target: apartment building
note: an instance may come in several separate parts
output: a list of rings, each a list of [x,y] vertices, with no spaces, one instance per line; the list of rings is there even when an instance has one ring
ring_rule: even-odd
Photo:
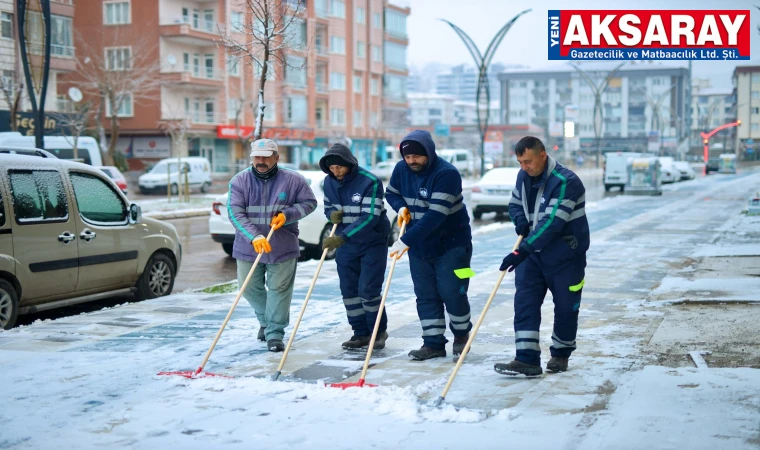
[[[209,158],[216,176],[225,177],[249,165],[246,137],[253,133],[261,67],[249,60],[231,56],[221,43],[220,32],[226,31],[238,41],[244,41],[251,26],[251,15],[240,2],[223,0],[77,0],[76,28],[99,41],[100,49],[116,61],[128,61],[138,51],[153,58],[161,81],[154,98],[127,101],[117,113],[120,124],[119,149],[125,153],[133,168],[139,168],[152,160],[178,154]],[[281,161],[294,163],[300,167],[314,167],[331,143],[341,139],[349,143],[362,164],[369,164],[373,154],[396,136],[406,117],[406,91],[397,87],[406,83],[406,18],[411,10],[388,4],[388,0],[283,0],[280,6],[295,17],[290,27],[292,48],[286,55],[287,65],[269,66],[265,87],[263,136],[276,139],[281,149]],[[160,124],[184,118],[189,124],[182,142],[173,142]],[[397,126],[397,110],[404,110],[403,121]]]
[[[73,27],[74,7],[73,0],[51,0],[51,53],[49,77],[45,105],[45,112],[65,111],[70,108],[66,92],[59,88],[59,80],[76,69]],[[33,136],[35,123],[26,91],[27,84],[25,79],[18,42],[18,30],[15,0],[0,0],[0,80],[6,88],[14,89],[23,84],[23,100],[16,120],[19,132]],[[43,36],[41,32],[42,16],[40,12],[35,10],[37,4],[32,1],[26,19],[29,58],[33,65],[41,65],[43,50]],[[10,117],[9,106],[4,95],[0,95],[0,131],[10,131]],[[60,134],[61,130],[55,119],[48,119],[44,125],[46,134]]]
[[[699,133],[708,132],[722,125],[736,120],[736,99],[733,93],[726,89],[713,88],[709,85],[692,83],[692,102],[691,109],[693,118],[690,139],[692,153],[696,155],[702,155],[703,149],[703,140]],[[711,138],[711,143],[719,149],[734,152],[736,128],[727,128],[719,132]]]
[[[689,79],[688,69],[680,63],[668,62],[628,62],[612,77],[602,95],[603,120],[600,146],[602,150],[622,150],[647,151],[649,138],[659,142],[664,154],[682,151],[689,131],[686,126],[689,107],[686,98]],[[594,122],[595,92],[579,71],[569,64],[561,64],[544,70],[517,69],[501,73],[501,115],[508,124],[534,124],[550,131],[549,145],[564,145],[562,134],[566,106],[576,105],[578,113],[574,127],[580,149],[596,149]],[[619,62],[583,62],[579,66],[592,80],[597,88]]]
[[[736,117],[742,124],[736,128],[735,137],[735,151],[740,158],[745,159],[756,160],[760,151],[760,66],[737,66],[734,71],[732,79],[734,89]]]

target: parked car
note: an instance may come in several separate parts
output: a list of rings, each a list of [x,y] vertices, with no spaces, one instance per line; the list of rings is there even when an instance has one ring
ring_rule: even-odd
[[[94,166],[102,166],[103,162],[98,143],[93,137],[87,136],[80,136],[77,140],[77,151],[76,160]],[[75,160],[73,147],[74,139],[69,137],[61,136],[44,136],[44,150],[52,154],[61,159]],[[18,132],[0,132],[0,147],[21,147],[34,149],[36,144],[34,136],[25,136]]]
[[[690,180],[695,178],[696,174],[692,167],[690,163],[686,161],[677,161],[673,163],[675,167],[680,173],[680,180]]]
[[[443,149],[436,152],[438,157],[452,164],[459,171],[462,176],[468,176],[472,173],[474,169],[470,151],[466,149]]]
[[[675,162],[672,157],[659,157],[660,165],[660,173],[661,183],[672,183],[680,181],[680,171],[675,167],[674,162]]]
[[[609,152],[604,155],[603,180],[605,191],[609,191],[612,187],[618,187],[622,193],[628,181],[628,170],[627,166],[630,158],[635,158],[642,157],[643,153],[629,152]]]
[[[320,171],[297,171],[306,178],[317,200],[317,209],[312,213],[299,221],[299,242],[303,257],[317,259],[321,257],[323,239],[329,236],[332,226],[324,215],[324,180],[326,175]],[[209,217],[209,231],[213,240],[221,244],[224,251],[231,256],[234,242],[235,230],[229,219],[227,205],[229,192],[216,198],[212,205],[212,213]],[[395,222],[396,214],[386,201],[385,206],[388,217],[391,221],[392,231],[389,240],[389,245],[397,239],[400,230]],[[335,250],[328,252],[326,259],[333,259],[335,255]]]
[[[129,203],[125,196],[103,172],[86,164],[37,156],[5,155],[0,159],[0,328],[7,329],[13,327],[19,315],[135,292],[137,299],[153,298],[170,294],[181,262],[181,247],[179,237],[173,225],[141,216],[140,206]]]
[[[127,180],[117,167],[113,166],[102,166],[96,167],[110,177],[114,182],[126,196],[128,192]]]
[[[721,158],[719,157],[709,157],[706,166],[706,174],[709,174],[711,172],[718,172],[719,170]]]
[[[375,165],[370,171],[372,173],[379,178],[383,180],[389,180],[396,165],[399,161],[384,161]]]
[[[504,168],[495,168],[487,172],[476,184],[472,186],[470,203],[473,211],[473,218],[480,219],[483,213],[491,212],[504,213],[508,214],[508,206],[512,196],[512,192],[516,184],[518,174],[521,169],[517,168],[502,167]]]
[[[171,194],[176,195],[179,191],[179,183],[185,183],[184,173],[188,174],[187,178],[188,184],[190,189],[197,188],[200,192],[205,193],[209,190],[212,182],[210,162],[205,158],[201,157],[185,157],[181,158],[182,168],[182,177],[180,177],[179,168],[180,158],[169,158],[161,160],[146,173],[140,176],[138,180],[138,184],[141,194],[153,193],[166,194],[167,190],[167,180],[170,187]]]

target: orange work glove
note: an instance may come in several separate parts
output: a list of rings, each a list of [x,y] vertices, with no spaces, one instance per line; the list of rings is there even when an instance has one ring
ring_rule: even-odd
[[[401,227],[404,221],[408,224],[412,219],[411,214],[408,209],[407,207],[402,207],[399,211],[397,218],[397,224],[400,228]]]
[[[252,245],[256,253],[267,253],[271,252],[271,246],[267,239],[263,236],[259,236],[252,241]]]
[[[286,220],[284,213],[280,212],[279,211],[272,219],[271,223],[271,227],[275,230],[279,229],[280,228],[285,224]]]

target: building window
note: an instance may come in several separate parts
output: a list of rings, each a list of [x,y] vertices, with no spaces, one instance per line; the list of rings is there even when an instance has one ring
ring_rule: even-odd
[[[385,25],[386,31],[390,34],[394,36],[404,38],[407,36],[406,25],[407,16],[400,12],[393,10],[386,10],[385,15]]]
[[[57,56],[73,58],[74,54],[73,37],[72,18],[63,16],[51,15],[51,54]]]
[[[305,63],[305,58],[289,55],[287,56],[286,79],[287,84],[295,87],[302,88],[306,86],[306,73],[304,69]]]
[[[356,10],[356,23],[359,24],[365,24],[366,22],[366,11],[365,9],[361,7],[357,7]]]
[[[362,58],[362,59],[366,58],[366,46],[364,42],[362,41],[358,41],[357,44],[357,58]]]
[[[133,99],[131,93],[125,93],[117,98],[118,108],[116,112],[116,117],[133,117]],[[106,101],[106,117],[113,117],[113,113],[110,102],[107,98]]]
[[[340,126],[345,125],[345,109],[333,108],[331,111],[331,124],[336,126]]]
[[[270,61],[268,63],[266,80],[275,80],[275,73],[274,64]],[[254,64],[255,70],[255,75],[256,79],[261,79],[262,67],[257,60]]]
[[[354,75],[353,78],[353,89],[354,93],[361,93],[362,91],[362,76],[360,75]]]
[[[751,76],[751,82],[754,83],[760,83],[760,73],[753,73]]]
[[[228,74],[234,76],[239,76],[239,58],[233,55],[227,55],[227,64]]]
[[[304,96],[290,96],[287,100],[286,122],[295,125],[301,125],[306,123],[307,119],[307,98]]]
[[[345,18],[345,4],[343,0],[330,0],[330,15],[334,17],[341,18]]]
[[[383,88],[385,97],[395,100],[406,101],[406,77],[387,74],[384,77],[384,83]]]
[[[751,98],[754,99],[760,99],[760,91],[753,91],[755,90],[751,91]]]
[[[385,41],[385,64],[390,67],[401,69],[406,69],[407,65],[406,60],[406,53],[407,47],[390,41]]]
[[[751,109],[751,114],[760,114],[760,107],[754,107],[752,108]]]
[[[379,84],[377,78],[371,78],[370,83],[370,91],[371,95],[378,95],[378,88]]]
[[[760,124],[756,123],[752,123],[751,126],[751,130],[754,131],[760,131]]]
[[[1,33],[0,35],[2,38],[13,39],[13,15],[7,12],[2,12],[0,15],[0,27]]]
[[[333,90],[345,90],[346,84],[345,74],[337,72],[330,72],[330,88]]]
[[[108,2],[104,3],[104,8],[103,10],[104,16],[103,20],[105,25],[111,25],[128,24],[131,22],[130,13],[130,3],[126,0],[121,2]]]
[[[232,12],[231,17],[231,28],[236,31],[240,32],[244,31],[245,27],[245,20],[243,12]],[[184,7],[183,10],[187,10]]]
[[[373,13],[373,27],[378,29],[382,28],[382,17],[380,13]]]
[[[345,55],[345,38],[336,36],[330,36],[330,53],[337,54]]]
[[[382,62],[382,53],[381,48],[382,47],[373,45],[372,48],[372,53],[373,61],[376,62]]]
[[[110,71],[122,71],[131,69],[131,47],[108,47],[105,49],[106,57],[106,69]]]
[[[362,118],[363,116],[361,111],[354,111],[354,121],[353,126],[358,128],[363,126],[362,122]]]

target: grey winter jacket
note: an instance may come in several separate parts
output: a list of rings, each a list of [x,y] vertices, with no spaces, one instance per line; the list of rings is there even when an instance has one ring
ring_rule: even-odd
[[[287,224],[274,232],[270,241],[272,251],[261,256],[260,262],[266,264],[278,263],[300,256],[298,237],[298,222],[316,209],[317,201],[306,179],[300,174],[294,171],[280,168],[277,174],[272,179],[264,180],[257,178],[250,167],[233,177],[229,184],[228,211],[230,220],[236,230],[232,256],[237,259],[253,262],[258,257],[250,242],[260,235],[267,236],[270,230],[271,219],[278,212],[284,212]]]

